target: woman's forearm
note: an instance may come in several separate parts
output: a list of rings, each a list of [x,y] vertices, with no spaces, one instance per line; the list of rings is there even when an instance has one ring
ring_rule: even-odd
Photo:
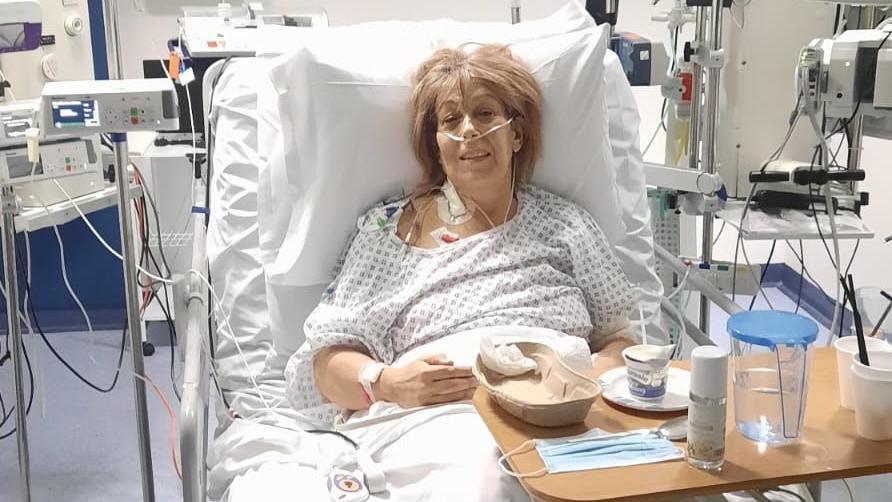
[[[369,404],[358,378],[360,372],[363,367],[374,360],[366,354],[350,347],[332,347],[321,350],[314,359],[314,370],[316,385],[321,394],[327,399],[343,409],[350,410],[360,410],[368,408]]]
[[[631,339],[625,336],[624,329],[610,335],[610,339],[605,343],[601,343],[598,349],[594,367],[596,377],[609,370],[618,367],[624,366],[625,363],[621,354],[624,349],[635,344]]]

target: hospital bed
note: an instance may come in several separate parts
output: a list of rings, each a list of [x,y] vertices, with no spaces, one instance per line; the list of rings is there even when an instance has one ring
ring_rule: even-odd
[[[289,457],[312,454],[293,441],[295,431],[314,427],[287,406],[284,372],[287,359],[302,343],[301,326],[330,280],[329,269],[318,265],[340,250],[356,217],[373,203],[412,185],[414,162],[402,179],[366,180],[340,172],[335,190],[317,178],[288,170],[303,153],[300,148],[326,150],[323,146],[292,141],[303,134],[301,123],[337,134],[322,115],[344,112],[323,99],[302,102],[303,113],[291,114],[299,84],[308,73],[304,46],[325,45],[330,52],[321,51],[323,61],[336,61],[344,54],[332,46],[366,40],[381,44],[382,34],[393,33],[405,52],[381,57],[386,74],[399,58],[408,69],[439,47],[463,41],[505,41],[539,47],[538,39],[568,33],[584,33],[599,40],[598,66],[569,79],[574,91],[593,95],[594,114],[582,109],[570,119],[595,122],[607,141],[594,149],[582,180],[556,179],[541,162],[534,181],[568,197],[579,197],[578,184],[611,195],[586,206],[605,230],[631,282],[642,290],[643,321],[650,340],[668,339],[660,310],[677,319],[681,316],[663,296],[663,288],[654,269],[657,257],[681,275],[687,267],[674,256],[655,247],[638,138],[639,120],[634,97],[616,56],[604,48],[606,38],[574,2],[547,19],[513,26],[493,23],[374,23],[305,34],[272,35],[270,43],[254,57],[222,60],[206,71],[204,82],[209,150],[207,213],[199,204],[193,211],[193,269],[207,273],[208,282],[194,273],[187,280],[188,326],[183,342],[185,365],[179,430],[185,501],[196,502],[223,496],[231,479],[264,463],[273,464]],[[721,307],[732,313],[739,308],[709,284],[692,273],[688,285],[704,292]],[[208,455],[209,409],[213,400],[218,426],[213,435],[216,448]],[[698,344],[709,343],[708,337],[685,319],[685,332]],[[301,224],[334,206],[340,221],[318,220],[308,226]],[[392,125],[408,139],[408,120],[405,125],[382,123],[380,130]],[[552,148],[560,162],[578,153]],[[544,65],[549,77],[560,81],[560,70]],[[386,158],[388,141],[373,143]],[[404,99],[408,87],[404,84],[394,99]],[[406,80],[406,74],[395,73],[386,77]],[[546,128],[545,150],[551,145]],[[332,196],[340,198],[332,207]]]

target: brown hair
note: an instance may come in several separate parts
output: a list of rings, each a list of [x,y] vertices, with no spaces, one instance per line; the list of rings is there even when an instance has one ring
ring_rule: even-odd
[[[515,155],[515,175],[520,182],[529,182],[541,145],[541,135],[540,90],[532,75],[511,53],[507,46],[495,44],[483,44],[471,52],[463,50],[466,44],[458,48],[440,49],[418,67],[415,78],[415,86],[411,101],[412,111],[412,131],[411,138],[414,152],[424,171],[426,185],[441,185],[446,179],[440,162],[439,149],[436,138],[437,124],[436,107],[438,98],[444,93],[457,88],[462,95],[471,82],[482,84],[501,101],[509,117],[514,117],[514,123],[522,132],[522,147]]]

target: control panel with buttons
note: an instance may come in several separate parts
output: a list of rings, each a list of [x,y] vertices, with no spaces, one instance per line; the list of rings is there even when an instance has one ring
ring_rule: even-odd
[[[41,107],[41,130],[46,135],[79,131],[100,132],[123,132],[144,130],[151,131],[174,129],[179,127],[177,96],[173,84],[169,79],[149,79],[63,82],[48,82],[43,89]]]

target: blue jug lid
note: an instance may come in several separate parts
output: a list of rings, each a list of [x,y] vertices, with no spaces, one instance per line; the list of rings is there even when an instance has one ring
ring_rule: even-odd
[[[747,311],[732,315],[727,322],[727,331],[733,338],[746,343],[767,347],[773,347],[779,345],[804,345],[813,343],[817,339],[818,327],[813,320],[791,312],[773,311]]]

